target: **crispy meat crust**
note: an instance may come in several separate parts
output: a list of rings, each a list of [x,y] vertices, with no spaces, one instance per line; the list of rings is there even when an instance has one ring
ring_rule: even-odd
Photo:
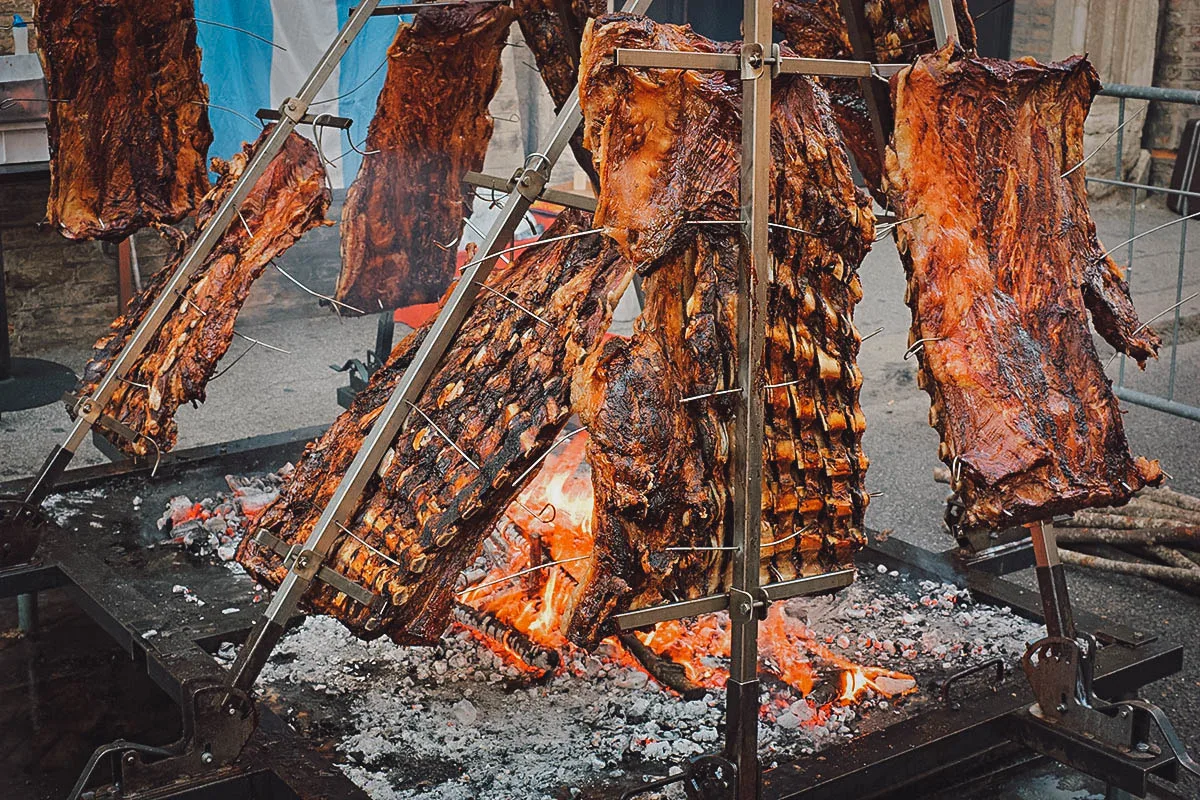
[[[38,0],[35,17],[48,92],[51,187],[46,220],[69,239],[121,239],[152,223],[174,224],[190,214],[208,190],[207,152],[213,138],[207,115],[208,90],[202,80],[192,0],[168,0],[152,3],[141,0]]]
[[[339,540],[327,563],[353,581],[384,595],[391,603],[377,615],[321,583],[311,591],[305,603],[312,612],[335,615],[362,638],[387,635],[404,644],[433,644],[448,625],[457,574],[475,558],[484,538],[529,479],[523,474],[548,448],[570,417],[569,388],[579,361],[605,333],[616,301],[632,275],[628,265],[602,236],[594,235],[528,248],[511,266],[499,265],[488,285],[549,322],[550,328],[493,293],[483,293],[416,405],[424,415],[413,413],[369,485],[348,527],[354,533]],[[403,340],[353,405],[322,438],[310,445],[278,501],[266,510],[258,523],[290,543],[304,542],[425,334],[425,328]],[[239,550],[239,559],[256,579],[275,587],[285,575],[278,558],[246,539]],[[590,214],[565,211],[545,234],[546,239],[591,228]],[[387,558],[360,544],[363,539]],[[479,468],[463,458],[457,445]]]
[[[134,456],[169,451],[177,440],[176,410],[185,403],[205,400],[205,388],[233,339],[235,322],[253,284],[273,258],[282,254],[310,228],[323,224],[331,199],[325,171],[314,145],[293,133],[251,190],[241,209],[241,218],[231,224],[212,253],[192,275],[181,301],[116,389],[105,412],[139,435],[134,443],[100,428],[117,447]],[[254,151],[267,137],[270,127],[228,163],[214,159],[214,169],[222,176],[198,208],[196,232],[187,237],[170,227],[161,230],[177,242],[178,252],[158,271],[94,347],[92,357],[85,368],[77,393],[90,394],[120,353],[182,259],[244,171]]]
[[[716,52],[736,49],[736,44],[710,42],[685,28],[620,14],[597,19],[585,38],[581,88],[587,145],[594,151],[602,180],[597,219],[645,275],[646,306],[628,342],[610,341],[591,355],[577,378],[572,400],[590,434],[588,456],[594,477],[596,554],[573,600],[567,635],[586,645],[605,635],[607,618],[614,612],[654,604],[672,596],[697,596],[717,591],[727,579],[728,555],[715,550],[671,551],[670,547],[722,547],[730,542],[727,506],[733,399],[717,397],[684,403],[682,399],[732,388],[736,379],[737,282],[743,250],[736,228],[690,222],[737,219],[741,116],[741,82],[725,73],[617,68],[610,61],[616,47]],[[768,396],[764,475],[764,580],[787,579],[846,563],[861,541],[866,460],[861,453],[862,416],[857,399],[861,378],[853,362],[860,342],[850,315],[861,295],[856,270],[872,239],[873,219],[867,198],[857,191],[823,91],[805,78],[781,78],[775,85],[772,118],[772,220],[813,233],[773,232],[765,379],[791,385]]]
[[[1099,331],[1115,347],[1141,361],[1157,352],[1158,336],[1139,325],[1120,269],[1103,255],[1088,209],[1083,170],[1061,176],[1083,158],[1083,123],[1100,80],[1083,56],[1052,64],[956,57],[945,51],[925,57],[892,80],[897,126],[888,159],[889,192],[900,217],[919,217],[901,227],[899,242],[909,278],[908,302],[913,312],[912,341],[921,340],[919,382],[932,398],[930,419],[943,438],[939,455],[959,478],[955,485],[965,504],[964,529],[1002,528],[1088,507],[1124,503],[1136,489],[1161,478],[1157,463],[1131,457],[1118,408],[1088,330],[1088,307]]]
[[[502,50],[514,12],[506,6],[478,5],[423,10],[409,24],[402,24],[390,49],[387,75],[368,134],[362,168],[348,192],[341,223],[342,267],[336,290],[336,299],[367,312],[437,301],[454,278],[456,245],[471,207],[472,191],[462,183],[466,172],[481,170],[494,125],[487,108],[500,82]]]

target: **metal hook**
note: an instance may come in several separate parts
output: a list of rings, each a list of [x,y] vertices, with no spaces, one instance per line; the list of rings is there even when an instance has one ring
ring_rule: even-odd
[[[906,362],[912,356],[917,354],[922,349],[923,349],[926,342],[943,341],[947,337],[926,337],[918,340],[905,351],[903,358]]]

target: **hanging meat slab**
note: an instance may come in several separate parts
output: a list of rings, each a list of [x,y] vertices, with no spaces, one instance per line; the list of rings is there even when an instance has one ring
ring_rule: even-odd
[[[121,239],[152,223],[174,224],[190,214],[209,189],[206,155],[213,138],[207,115],[208,90],[201,78],[201,60],[192,0],[149,2],[142,0],[38,0],[35,16],[49,98],[50,191],[46,220],[69,239]]]
[[[932,397],[930,420],[943,437],[938,456],[951,467],[955,488],[965,506],[961,522],[964,530],[1003,528],[1089,507],[1123,504],[1135,490],[1162,477],[1157,463],[1131,457],[1118,407],[1088,328],[1088,308],[1098,330],[1112,346],[1142,362],[1157,351],[1159,337],[1138,322],[1121,270],[1103,253],[1089,212],[1082,168],[1066,174],[1083,159],[1083,125],[1100,82],[1083,56],[1052,64],[956,57],[947,49],[923,58],[892,80],[897,126],[888,159],[889,189],[899,216],[913,219],[900,226],[899,243],[909,279],[908,300],[913,316],[912,338],[920,361],[919,383]]]
[[[581,42],[584,28],[588,20],[604,14],[607,10],[606,0],[514,0],[513,5],[526,44],[533,55],[535,63],[558,111],[571,98],[578,81]],[[599,184],[590,152],[582,145],[582,133],[576,131],[571,140],[571,145],[577,161],[591,179],[594,187]]]
[[[313,587],[305,603],[311,611],[336,616],[360,637],[371,638],[386,634],[402,644],[435,644],[450,621],[457,576],[476,556],[487,533],[535,472],[531,467],[545,454],[570,417],[570,385],[581,358],[605,335],[615,303],[631,278],[631,268],[603,236],[592,234],[528,248],[512,265],[499,264],[466,320],[392,446],[326,563],[355,583],[381,594],[388,602],[382,610],[363,607],[323,583]],[[290,544],[304,542],[429,326],[402,341],[366,389],[323,437],[309,446],[277,502],[265,511],[258,524]],[[276,587],[285,575],[279,558],[247,538],[239,550],[239,560],[261,582]],[[544,239],[590,230],[589,214],[568,210],[545,232]]]
[[[617,68],[611,59],[616,48],[731,52],[739,45],[712,42],[684,28],[620,14],[593,22],[585,38],[581,91],[587,145],[594,152],[602,183],[597,220],[644,275],[645,306],[629,341],[610,340],[591,354],[576,379],[573,402],[589,434],[588,458],[593,472],[595,553],[572,600],[567,632],[574,641],[590,645],[604,636],[612,613],[721,590],[728,581],[729,467],[734,400],[726,393],[736,382],[737,275],[745,268],[738,225],[711,224],[739,218],[741,85],[733,73]],[[763,581],[787,580],[845,565],[862,542],[866,460],[860,451],[864,421],[857,397],[862,378],[854,363],[860,339],[852,323],[852,309],[862,295],[856,271],[872,240],[874,223],[868,199],[853,185],[851,169],[823,90],[805,78],[782,77],[773,90],[771,219],[800,231],[772,231],[765,383],[780,384],[767,395],[763,515]]]
[[[868,42],[874,51],[870,59],[878,63],[909,63],[921,54],[932,52],[936,47],[928,0],[865,0],[863,7]],[[847,22],[842,13],[841,0],[774,0],[774,24],[784,40],[801,56],[815,58],[853,59],[854,55]],[[875,136],[867,105],[857,79],[825,78],[820,81],[829,93],[834,115],[857,165],[871,191],[878,191],[882,185],[883,161],[880,143]],[[970,51],[976,47],[976,32],[965,0],[954,0],[954,10],[961,46]],[[890,135],[890,120],[884,119],[884,136]]]
[[[458,241],[472,206],[472,192],[462,184],[465,173],[482,169],[494,122],[487,108],[501,80],[501,55],[514,12],[504,5],[467,4],[419,11],[412,22],[401,24],[388,53],[388,71],[369,130],[362,166],[348,193],[341,220],[341,268],[335,298],[366,313],[438,300],[454,277]]]
[[[117,387],[104,413],[137,434],[133,442],[100,427],[103,434],[130,455],[152,455],[170,450],[178,439],[174,414],[183,403],[204,401],[205,388],[233,341],[235,321],[253,285],[270,261],[284,252],[311,228],[323,224],[331,200],[325,170],[314,145],[293,133],[251,190],[240,211],[240,217],[230,225],[212,253],[194,273],[183,292],[183,298]],[[112,323],[110,332],[97,342],[75,394],[90,395],[120,353],[183,258],[245,170],[254,151],[268,137],[269,127],[253,145],[248,144],[228,163],[214,158],[214,168],[221,177],[197,209],[197,230],[188,237],[164,226],[162,233],[176,239],[177,252],[130,302],[125,313]]]

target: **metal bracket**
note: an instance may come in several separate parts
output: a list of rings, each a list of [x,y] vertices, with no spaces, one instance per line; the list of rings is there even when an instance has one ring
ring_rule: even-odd
[[[681,773],[646,783],[621,795],[620,800],[629,800],[651,791],[679,783],[683,785],[688,800],[736,800],[736,765],[724,756],[715,754],[708,754],[694,757]]]
[[[89,787],[99,766],[108,759],[112,762],[114,783],[121,795],[164,786],[178,781],[181,776],[208,772],[232,763],[237,759],[257,727],[258,720],[257,709],[247,694],[227,686],[204,684],[189,686],[189,701],[183,706],[183,735],[178,741],[166,747],[156,747],[118,740],[100,747],[95,750],[67,799],[78,800]]]
[[[274,552],[283,559],[283,564],[290,572],[307,581],[318,580],[331,586],[348,597],[372,610],[376,617],[388,603],[387,597],[372,592],[348,579],[340,573],[324,565],[322,555],[299,544],[290,546],[267,530],[258,530],[254,537],[255,543]]]
[[[286,117],[295,124],[301,124],[304,120],[309,104],[296,97],[290,97],[283,101],[279,111],[282,117]]]

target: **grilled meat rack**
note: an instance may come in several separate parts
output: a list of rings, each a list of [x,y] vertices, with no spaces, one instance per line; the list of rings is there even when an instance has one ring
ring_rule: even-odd
[[[885,115],[891,112],[881,77],[900,66],[873,64],[863,1],[839,0],[857,60],[785,58],[773,41],[772,0],[744,0],[742,51],[726,54],[617,50],[619,66],[737,71],[743,83],[742,218],[753,274],[739,282],[738,358],[739,366],[733,475],[734,565],[732,586],[727,593],[618,614],[617,627],[623,630],[728,609],[732,626],[730,675],[727,687],[725,747],[721,753],[695,758],[680,775],[627,793],[629,798],[665,783],[682,782],[691,799],[752,800],[762,797],[764,783],[758,756],[758,624],[774,601],[840,589],[853,581],[853,569],[759,585],[764,398],[751,388],[764,352],[767,280],[771,77],[780,73],[857,78],[862,85],[879,147],[884,148]],[[96,750],[71,798],[80,797],[97,767],[111,757],[117,766],[119,791],[153,790],[179,775],[219,769],[237,761],[255,729],[257,716],[251,689],[311,584],[321,580],[370,607],[388,600],[326,568],[325,561],[368,482],[473,305],[479,291],[526,212],[537,199],[592,210],[594,199],[546,190],[552,168],[583,120],[577,95],[563,106],[546,141],[508,183],[480,175],[473,180],[508,190],[503,208],[484,240],[475,280],[458,282],[303,546],[281,547],[289,572],[249,635],[226,679],[194,682],[184,688],[184,737],[170,748],[150,747],[119,741]],[[1023,663],[1038,702],[1029,707],[1021,741],[1082,770],[1105,775],[1138,774],[1155,728],[1168,751],[1167,767],[1155,763],[1158,773],[1174,775],[1180,767],[1200,775],[1161,710],[1136,699],[1111,704],[1098,699],[1091,690],[1097,651],[1095,638],[1078,637],[1052,530],[1039,523],[1030,528],[1048,637],[1030,646]],[[307,109],[371,16],[412,13],[419,7],[459,4],[442,2],[381,5],[380,0],[366,0],[357,7],[298,92],[281,103],[274,127],[93,393],[75,400],[76,422],[21,496],[0,501],[0,567],[29,560],[40,539],[41,507],[93,425],[118,428],[103,415],[113,391],[172,312],[189,277],[211,253],[251,189],[297,125],[317,123]],[[928,0],[938,46],[958,40],[952,0]],[[653,0],[625,0],[623,11],[644,14]],[[1069,740],[1086,740],[1089,749],[1063,746]]]

